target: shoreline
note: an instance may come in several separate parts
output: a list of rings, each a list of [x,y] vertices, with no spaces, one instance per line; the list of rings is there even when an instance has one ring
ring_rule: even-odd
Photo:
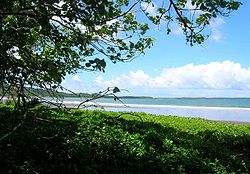
[[[167,116],[175,116],[193,118],[199,118],[214,121],[225,122],[229,123],[242,124],[250,124],[250,108],[242,108],[220,107],[211,107],[189,106],[184,106],[162,105],[153,105],[131,104],[119,104],[109,103],[91,102],[87,102],[78,109],[99,109],[103,108],[104,110],[118,112],[143,112],[156,115]],[[75,108],[81,103],[74,100],[74,102],[62,102],[66,107]]]
[[[140,104],[130,104],[112,103],[93,102],[86,102],[79,108],[86,107],[92,107],[90,106],[97,107],[105,107],[124,108],[167,108],[186,109],[201,109],[220,110],[243,110],[250,111],[250,108],[238,107],[223,107],[205,106],[189,106],[171,105],[158,105]],[[73,106],[77,107],[81,102],[75,101],[65,101],[61,103],[65,105],[70,107]],[[60,104],[59,102],[55,102],[53,103]]]
[[[167,116],[176,116],[192,118],[200,118],[215,121],[244,124],[250,124],[250,108],[240,107],[231,107],[197,106],[191,106],[169,105],[164,105],[142,104],[130,104],[101,102],[91,101],[92,102],[87,102],[81,105],[78,109],[88,109],[92,110],[97,109],[103,109],[108,111],[121,112],[143,112],[156,115]],[[57,107],[52,105],[53,104],[68,108],[76,109],[81,102],[79,101],[58,101],[52,100],[50,105],[48,102],[43,104],[52,107]]]

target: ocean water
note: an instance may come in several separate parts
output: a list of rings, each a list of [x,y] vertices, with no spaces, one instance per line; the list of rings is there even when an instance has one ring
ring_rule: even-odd
[[[118,103],[131,104],[152,105],[163,105],[182,106],[192,106],[213,107],[223,107],[244,108],[250,108],[250,98],[121,98],[121,102],[119,101],[115,101],[114,99],[110,98],[103,98],[95,100],[96,102],[105,103],[115,103],[120,104]],[[82,101],[85,99],[75,98],[65,98],[64,101]]]
[[[159,115],[171,115],[187,117],[194,117],[207,119],[212,120],[228,121],[239,122],[246,122],[250,123],[250,98],[137,98],[133,99],[129,98],[122,98],[121,101],[115,101],[110,98],[102,98],[95,101],[101,105],[104,106],[104,110],[113,111],[143,112]],[[69,103],[72,102],[79,102],[83,100],[76,98],[65,98],[64,101]],[[99,109],[94,107],[88,109]]]

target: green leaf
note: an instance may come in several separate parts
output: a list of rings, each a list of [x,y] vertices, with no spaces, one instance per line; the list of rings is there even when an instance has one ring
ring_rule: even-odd
[[[121,91],[120,90],[118,87],[114,87],[113,92],[113,93],[117,93]]]

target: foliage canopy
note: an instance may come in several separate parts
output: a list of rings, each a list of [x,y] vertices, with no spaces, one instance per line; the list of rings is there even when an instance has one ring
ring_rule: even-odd
[[[169,23],[176,22],[180,25],[186,38],[187,43],[191,45],[195,43],[202,44],[206,37],[204,30],[211,20],[221,15],[226,17],[231,11],[239,9],[240,2],[223,0],[164,0],[160,5],[158,1],[148,0],[117,0],[113,1],[107,0],[48,0],[44,1],[38,0],[1,0],[0,6],[0,86],[4,92],[3,96],[11,91],[10,88],[15,89],[19,97],[25,100],[24,91],[26,86],[45,88],[58,88],[66,74],[71,74],[81,70],[94,71],[104,71],[108,58],[112,63],[129,61],[139,54],[144,53],[145,49],[152,47],[153,39],[147,36],[146,34],[152,24],[159,25],[163,21],[167,22],[166,32],[169,34],[171,30]],[[154,14],[150,13],[148,9],[156,4],[160,6]],[[187,6],[190,1],[191,5]]]

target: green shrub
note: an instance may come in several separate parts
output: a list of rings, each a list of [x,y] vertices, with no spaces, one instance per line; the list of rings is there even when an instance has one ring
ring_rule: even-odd
[[[110,173],[248,173],[250,168],[249,164],[250,148],[250,124],[242,125],[216,122],[199,119],[195,119],[167,116],[158,116],[142,113],[125,113],[81,110],[74,110],[66,111],[54,109],[55,110],[47,110],[37,107],[37,109],[29,111],[29,119],[25,120],[24,124],[21,128],[8,138],[1,142],[0,147],[0,168],[2,173]],[[10,116],[14,114],[10,106],[0,105],[0,119],[5,121],[4,125],[11,124],[11,119],[6,119],[6,115]],[[1,136],[6,132],[1,130]]]

